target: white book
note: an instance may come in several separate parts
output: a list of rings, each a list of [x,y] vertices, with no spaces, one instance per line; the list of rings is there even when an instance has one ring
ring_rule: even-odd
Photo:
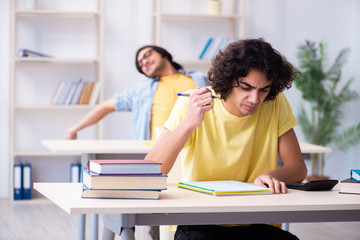
[[[90,100],[89,105],[95,105],[99,97],[101,88],[101,84],[100,82],[96,82],[94,83],[95,85],[93,89]]]

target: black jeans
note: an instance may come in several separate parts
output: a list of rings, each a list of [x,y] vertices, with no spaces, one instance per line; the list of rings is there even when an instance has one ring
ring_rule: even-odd
[[[215,225],[179,225],[175,234],[174,240],[231,240],[233,239],[240,240],[244,239],[249,240],[273,239],[280,240],[299,240],[297,237],[289,232],[273,226],[264,224],[253,224],[246,226],[240,226],[226,227]]]

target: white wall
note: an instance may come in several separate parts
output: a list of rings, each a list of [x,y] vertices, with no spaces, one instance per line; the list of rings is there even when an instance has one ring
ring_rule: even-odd
[[[263,37],[291,61],[295,65],[297,64],[296,57],[296,47],[306,39],[318,41],[323,40],[328,43],[329,56],[332,60],[342,48],[349,47],[353,50],[348,63],[344,69],[343,76],[344,80],[355,76],[354,89],[360,89],[360,70],[357,58],[360,54],[359,44],[360,40],[360,1],[352,0],[320,0],[316,1],[308,0],[245,0],[245,36],[250,38],[255,37]],[[142,79],[142,75],[138,74],[134,66],[134,54],[139,47],[150,42],[149,21],[150,17],[149,0],[105,0],[105,35],[104,58],[105,88],[105,99],[112,97],[114,92],[129,88]],[[8,176],[8,103],[8,27],[9,21],[8,10],[9,0],[0,0],[0,64],[0,100],[2,104],[0,112],[0,197],[7,196]],[[350,168],[360,168],[360,162],[357,157],[360,153],[360,147],[353,149],[346,154],[336,151],[328,156],[325,172],[332,178],[341,179],[346,178]],[[131,113],[116,113],[104,119],[104,139],[130,139]],[[360,111],[353,111],[358,108],[360,100],[346,105],[343,112],[347,114],[342,121],[345,128],[360,122]],[[301,95],[294,87],[286,93],[296,116],[301,102]],[[295,127],[300,141],[305,141],[300,128]],[[179,48],[181,45],[181,36],[179,36]],[[199,52],[199,48],[193,50]],[[172,4],[177,4],[175,0]]]

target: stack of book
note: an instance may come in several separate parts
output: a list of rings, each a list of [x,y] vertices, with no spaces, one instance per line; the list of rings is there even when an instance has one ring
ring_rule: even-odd
[[[360,194],[360,169],[352,169],[350,172],[350,178],[348,178],[340,182],[340,189],[339,193],[346,194]]]
[[[83,189],[82,198],[94,198],[137,199],[159,199],[159,197],[161,190],[165,190],[167,186],[167,175],[161,173],[161,163],[148,160],[89,160],[88,170],[84,170],[83,175]]]

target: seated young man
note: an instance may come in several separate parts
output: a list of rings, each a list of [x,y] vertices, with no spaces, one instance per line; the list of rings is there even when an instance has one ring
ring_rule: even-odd
[[[283,194],[287,192],[286,183],[300,182],[306,177],[307,171],[293,127],[297,124],[288,101],[282,91],[291,87],[294,77],[293,68],[291,64],[283,60],[282,56],[268,43],[261,39],[249,39],[235,42],[231,44],[213,60],[212,66],[208,74],[211,88],[205,87],[191,91],[190,97],[182,97],[178,99],[167,121],[164,126],[164,130],[153,149],[146,157],[162,163],[162,171],[167,174],[171,169],[179,153],[181,155],[182,181],[235,180],[245,182],[253,182],[258,185],[272,188],[275,194]],[[271,225],[261,224],[253,225],[225,226],[178,226],[174,239],[268,239],[270,235],[276,239],[298,239],[294,235]],[[278,169],[277,164],[278,153],[283,162],[283,166]]]

